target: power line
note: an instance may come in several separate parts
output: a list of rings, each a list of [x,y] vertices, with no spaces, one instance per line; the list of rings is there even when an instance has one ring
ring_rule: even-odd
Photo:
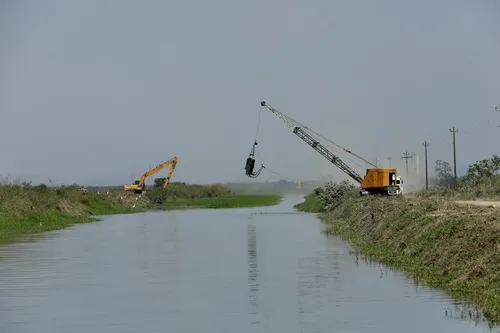
[[[423,144],[425,148],[425,168],[426,186],[426,190],[428,190],[428,153],[427,148],[430,144],[429,142],[425,141],[421,144]]]
[[[496,112],[500,112],[500,107],[496,106],[495,109]],[[500,125],[497,126],[500,127]]]
[[[408,159],[409,159],[414,157],[406,150],[403,154],[403,156],[401,158],[406,160],[406,176],[407,180],[409,178],[408,165]]]
[[[458,128],[457,130],[453,125],[453,128],[448,130],[453,133],[453,151],[454,169],[454,180],[456,184],[457,176],[456,159],[456,132],[458,132]]]

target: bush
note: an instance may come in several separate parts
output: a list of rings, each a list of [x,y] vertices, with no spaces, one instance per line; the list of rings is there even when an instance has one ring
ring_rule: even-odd
[[[146,197],[154,203],[161,204],[168,200],[183,199],[190,199],[211,198],[229,195],[232,194],[231,190],[227,187],[219,184],[205,185],[190,184],[173,182],[168,185],[167,189],[163,188],[164,179],[160,178],[159,180],[155,178],[155,184],[160,184],[150,188],[146,192]]]
[[[335,183],[331,181],[326,182],[321,190],[318,189],[314,191],[319,197],[322,204],[325,210],[332,210],[339,206],[349,195],[353,195],[358,193],[357,188],[346,180],[344,180],[338,183]]]

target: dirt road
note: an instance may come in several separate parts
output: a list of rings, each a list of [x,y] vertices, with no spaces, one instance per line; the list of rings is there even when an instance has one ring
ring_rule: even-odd
[[[500,201],[494,201],[476,200],[457,200],[459,201],[454,201],[459,204],[470,205],[483,206],[487,206],[496,208],[500,208]]]

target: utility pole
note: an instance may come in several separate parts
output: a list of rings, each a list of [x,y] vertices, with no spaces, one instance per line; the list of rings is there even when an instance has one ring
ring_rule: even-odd
[[[449,130],[451,131],[453,135],[453,150],[454,168],[454,180],[456,186],[457,177],[456,160],[456,132],[458,132],[458,128],[457,130],[453,125],[453,128]]]
[[[390,156],[388,156],[387,159],[389,162],[389,168],[391,168],[391,163],[392,157]]]
[[[379,160],[380,159],[376,158],[375,165],[378,167]]]
[[[425,148],[425,168],[426,186],[426,190],[428,190],[428,155],[427,148],[430,144],[429,142],[425,141],[421,144],[423,144]]]
[[[403,156],[401,158],[406,160],[406,178],[408,182],[408,159],[412,158],[411,152],[410,154],[407,150],[403,153]]]

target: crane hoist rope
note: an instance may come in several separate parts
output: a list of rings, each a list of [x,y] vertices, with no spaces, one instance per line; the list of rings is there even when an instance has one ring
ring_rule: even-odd
[[[372,165],[370,166],[377,167],[374,164],[362,157],[348,149],[343,147],[310,128],[289,116],[284,114],[281,112],[271,107],[270,111],[277,117],[285,123],[289,128],[293,130],[297,126],[301,128],[310,132],[342,150],[343,151],[352,155],[356,157],[366,163]],[[339,155],[343,156],[346,159],[357,165],[362,168],[365,168],[363,166],[343,154],[336,149]],[[260,103],[261,107],[267,107],[269,110],[269,107],[264,101]],[[322,144],[325,146],[330,146],[331,149],[333,147],[324,143]]]
[[[262,111],[263,106],[261,106],[259,112],[256,133],[254,142],[251,149],[246,161],[245,170],[246,175],[251,178],[257,178],[264,169],[271,173],[272,173],[284,179],[294,182],[291,178],[287,177],[264,166],[260,152],[258,148],[258,143],[257,139],[259,131],[260,126],[260,122]],[[258,170],[254,172],[255,166],[255,158],[256,150],[261,162],[261,166]]]

